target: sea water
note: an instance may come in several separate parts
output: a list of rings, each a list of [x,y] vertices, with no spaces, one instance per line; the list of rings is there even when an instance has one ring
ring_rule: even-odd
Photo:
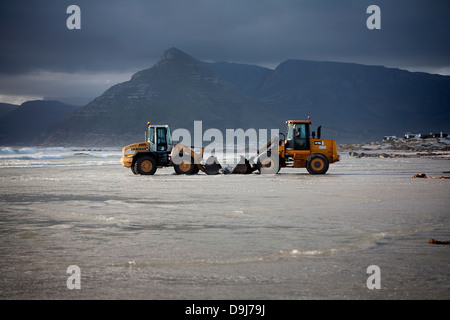
[[[0,149],[0,299],[274,299],[278,300],[317,299],[450,299],[450,246],[428,244],[429,239],[450,240],[450,179],[412,179],[413,174],[425,173],[429,176],[441,176],[450,169],[450,160],[427,158],[353,158],[341,154],[341,161],[331,165],[327,175],[309,175],[305,169],[282,169],[278,175],[223,175],[209,176],[202,173],[193,176],[175,175],[173,168],[159,168],[154,176],[138,176],[120,165],[121,149],[53,148],[5,148]],[[378,289],[369,286],[370,266],[379,266]],[[73,266],[77,267],[78,273],[72,274]]]

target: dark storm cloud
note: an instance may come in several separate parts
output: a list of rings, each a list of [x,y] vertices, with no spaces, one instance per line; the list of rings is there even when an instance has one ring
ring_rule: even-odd
[[[14,101],[25,100],[32,96],[85,96],[87,100],[98,95],[115,83],[127,80],[135,72],[153,66],[167,48],[176,47],[201,60],[212,61],[231,61],[275,67],[287,59],[321,60],[351,62],[450,74],[450,0],[196,0],[11,0],[0,0],[0,99]],[[66,27],[67,7],[74,4],[81,8],[81,30],[70,30]],[[381,7],[381,30],[367,30],[366,21],[370,15],[365,12],[372,3]]]
[[[64,1],[34,1],[2,0],[0,6],[0,39],[2,47],[0,55],[0,72],[25,72],[37,69],[60,72],[137,70],[144,67],[150,67],[160,56],[165,49],[174,46],[200,59],[237,61],[258,64],[277,64],[288,58],[343,61],[402,66],[411,65],[436,67],[450,64],[449,23],[450,1],[410,1],[347,0],[343,1],[319,0],[310,1],[290,0],[193,0],[127,1],[123,0],[93,1],[78,0]],[[366,29],[367,7],[371,4],[378,4],[382,11],[382,30],[370,30]],[[66,25],[66,7],[76,3],[81,9],[81,30],[67,30]]]

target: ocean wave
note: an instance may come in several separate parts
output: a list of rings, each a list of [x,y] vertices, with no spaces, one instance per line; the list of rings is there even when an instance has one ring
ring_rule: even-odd
[[[39,152],[36,148],[30,147],[25,147],[23,148],[17,149],[17,154],[34,154]]]
[[[14,155],[21,154],[19,155],[28,154],[44,153],[61,152],[67,152],[67,149],[63,148],[47,148],[27,147],[18,148],[10,147],[1,147],[0,150],[0,155]]]
[[[0,154],[3,155],[13,154],[17,154],[16,150],[12,149],[14,148],[8,147],[4,147],[6,148],[1,148],[0,150]]]
[[[5,155],[24,154],[33,154],[41,152],[36,148],[34,147],[12,148],[14,147],[1,147],[0,150],[0,155]]]
[[[7,160],[53,160],[86,157],[94,159],[118,159],[121,155],[121,150],[111,149],[90,149],[80,148],[50,147],[24,147],[20,148],[16,147],[0,147],[0,160],[4,161]]]
[[[60,159],[64,159],[64,157],[60,155],[26,155],[22,156],[18,155],[19,156],[0,157],[0,160],[43,160]]]
[[[120,164],[121,149],[113,148],[93,148],[63,147],[41,147],[37,146],[19,147],[0,146],[0,168],[31,168],[49,166],[69,167],[80,166],[100,166]]]
[[[278,253],[280,257],[286,258],[290,257],[311,256],[317,256],[326,254],[330,254],[339,252],[340,250],[332,248],[328,249],[321,249],[303,250],[293,249],[289,251],[285,251],[281,250]]]

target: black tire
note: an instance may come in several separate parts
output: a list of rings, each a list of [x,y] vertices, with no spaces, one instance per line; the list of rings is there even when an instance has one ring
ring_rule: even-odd
[[[138,173],[136,170],[135,165],[132,165],[131,168],[131,172],[132,170],[133,174],[137,175]]]
[[[329,165],[328,159],[323,155],[321,154],[312,154],[307,160],[306,165],[307,171],[311,174],[324,174],[328,171]]]
[[[144,156],[137,159],[134,165],[134,170],[137,174],[144,175],[154,175],[157,169],[157,163],[155,159],[152,157]]]
[[[199,173],[200,170],[198,166],[194,164],[194,166],[195,166],[193,171],[192,174],[196,174]]]
[[[277,164],[276,160],[271,157],[267,156],[263,156],[258,159],[257,163],[257,167],[258,171],[262,174],[277,174],[280,170],[280,162],[278,158],[278,163]]]
[[[174,169],[177,174],[183,174],[190,175],[195,174],[199,172],[199,170],[195,163],[194,164],[194,160],[191,156],[190,161],[188,160],[174,161]]]

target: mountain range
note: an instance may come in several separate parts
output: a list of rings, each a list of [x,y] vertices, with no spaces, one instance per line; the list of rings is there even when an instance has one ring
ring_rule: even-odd
[[[226,129],[264,129],[279,128],[283,133],[285,121],[292,119],[305,119],[310,115],[314,126],[322,125],[322,137],[335,139],[340,143],[354,143],[380,140],[384,135],[401,135],[407,131],[428,132],[449,131],[450,101],[450,76],[415,73],[398,69],[347,63],[294,60],[287,60],[274,69],[251,65],[226,62],[202,62],[175,48],[165,51],[160,61],[150,68],[135,73],[129,81],[115,85],[83,107],[67,106],[54,102],[26,103],[0,116],[0,144],[27,143],[54,145],[87,146],[121,146],[142,140],[147,121],[156,124],[170,124],[173,129],[184,128],[192,131],[194,121],[202,119],[204,131],[209,128]],[[30,109],[34,104],[35,110]]]
[[[19,106],[8,104],[0,104],[0,145],[41,145],[47,139],[49,135],[53,134],[63,120],[72,114],[79,107],[65,104],[57,101],[43,100],[38,100],[34,101],[28,101]]]
[[[273,122],[273,113],[271,109],[249,97],[235,86],[219,77],[197,60],[177,49],[173,48],[166,51],[159,62],[154,67],[135,73],[129,81],[115,85],[85,106],[79,109],[63,122],[57,131],[48,138],[48,143],[55,144],[65,143],[60,137],[67,139],[76,145],[94,144],[107,145],[122,145],[142,140],[147,121],[156,124],[170,124],[173,129],[182,128],[192,131],[195,120],[203,121],[203,129],[214,128],[221,130],[229,128],[268,128]]]
[[[216,74],[236,85],[245,93],[259,102],[276,110],[278,115],[285,118],[303,119],[310,115],[314,123],[322,124],[324,132],[344,143],[377,141],[386,135],[402,135],[407,132],[435,132],[450,130],[450,77],[423,73],[414,73],[398,69],[347,63],[289,60],[282,63],[274,70],[250,66],[226,63],[213,63],[208,65]]]

